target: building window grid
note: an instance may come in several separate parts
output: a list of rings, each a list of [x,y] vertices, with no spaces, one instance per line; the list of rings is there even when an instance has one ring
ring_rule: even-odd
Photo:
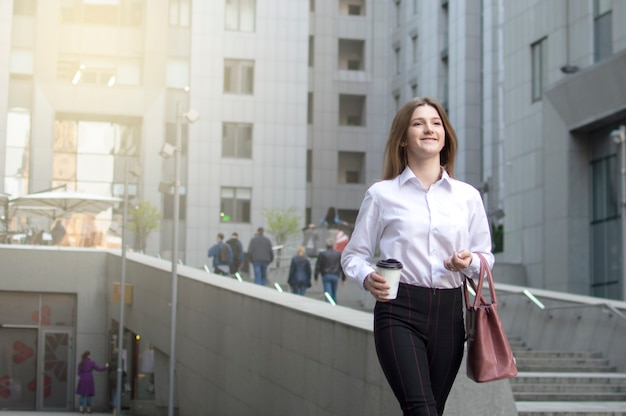
[[[242,60],[226,59],[224,63],[224,93],[247,95],[252,95],[254,90],[254,61],[250,60]]]
[[[364,177],[365,153],[361,152],[350,152],[340,151],[338,154],[338,164],[339,168],[338,175],[338,184],[360,184],[364,183]]]
[[[315,38],[312,34],[311,36],[310,34],[309,39],[308,61],[308,66],[311,68],[315,67],[314,66],[315,46]]]
[[[547,79],[547,38],[545,37],[531,45],[531,59],[532,81],[532,100],[533,102],[541,100]]]
[[[611,56],[613,52],[612,49],[612,0],[594,0],[594,62],[598,62]]]
[[[401,66],[401,48],[398,46],[394,47],[395,75],[399,75],[400,74]]]
[[[144,0],[121,0],[114,3],[94,2],[90,2],[78,0],[62,0],[60,6],[60,23],[113,26],[130,27],[141,27],[143,23],[144,9]]]
[[[252,124],[246,123],[223,123],[222,152],[222,157],[227,158],[252,159],[252,142],[253,128]]]
[[[396,0],[394,1],[395,5],[395,25],[396,27],[400,27],[401,25],[401,15],[402,17],[401,8],[401,0]]]
[[[256,0],[226,0],[225,11],[225,30],[244,32],[255,32],[255,24]]]
[[[171,26],[186,27],[190,27],[191,13],[191,0],[170,0],[169,5],[169,23]]]
[[[252,192],[251,188],[235,187],[222,187],[220,192],[221,200],[220,222],[250,223],[251,217],[251,200]]]

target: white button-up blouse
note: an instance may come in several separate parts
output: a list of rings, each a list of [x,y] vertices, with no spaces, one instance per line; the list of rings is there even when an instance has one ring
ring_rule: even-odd
[[[480,268],[480,262],[475,253],[482,253],[492,268],[494,259],[491,249],[492,243],[489,225],[481,197],[478,191],[470,185],[452,178],[444,171],[441,178],[427,190],[408,167],[394,179],[377,182],[368,189],[361,205],[352,236],[342,255],[342,267],[347,277],[357,280],[362,288],[364,280],[376,267],[372,264],[377,258],[386,259],[395,258],[403,263],[401,282],[422,287],[437,288],[456,288],[462,285],[463,275],[477,278]],[[470,266],[458,273],[444,269],[444,260],[464,248],[473,253]]]

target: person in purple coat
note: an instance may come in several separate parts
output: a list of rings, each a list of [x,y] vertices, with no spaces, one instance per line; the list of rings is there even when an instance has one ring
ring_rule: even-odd
[[[78,368],[77,373],[79,377],[76,393],[80,396],[79,401],[79,413],[85,413],[85,407],[88,414],[92,413],[91,408],[91,404],[92,398],[95,394],[95,385],[92,370],[101,371],[106,371],[108,367],[108,363],[103,366],[99,366],[93,361],[91,359],[90,351],[86,351],[82,354],[82,358]]]

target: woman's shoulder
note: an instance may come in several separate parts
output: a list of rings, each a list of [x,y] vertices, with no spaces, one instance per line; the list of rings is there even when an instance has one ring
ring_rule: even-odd
[[[456,179],[451,178],[449,179],[453,193],[458,194],[458,196],[465,196],[467,199],[480,198],[480,193],[477,188],[470,184],[466,182]]]
[[[368,187],[367,193],[374,195],[384,194],[393,189],[399,188],[398,187],[399,182],[397,177],[392,179],[382,179],[375,182]]]

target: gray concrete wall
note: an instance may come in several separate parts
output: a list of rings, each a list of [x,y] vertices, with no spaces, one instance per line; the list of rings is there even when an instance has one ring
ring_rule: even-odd
[[[177,364],[177,404],[180,415],[212,414],[227,415],[289,415],[305,413],[311,415],[400,415],[401,411],[378,365],[373,342],[371,314],[218,276],[185,266],[179,266],[176,348]],[[103,356],[106,345],[107,319],[119,319],[119,304],[112,303],[113,283],[120,281],[120,259],[117,254],[99,251],[18,247],[0,247],[0,259],[7,276],[20,276],[3,285],[4,290],[74,293],[79,297],[77,337],[80,351],[91,348],[95,358]],[[171,268],[169,262],[142,255],[130,253],[126,265],[126,282],[133,286],[132,304],[125,308],[125,327],[153,344],[156,350],[155,365],[158,409],[150,414],[164,414],[167,407],[168,375],[168,358],[170,347]],[[468,406],[475,406],[476,412],[487,414],[515,415],[516,411],[509,381],[478,385],[466,378],[462,367],[447,406],[446,416],[465,415]],[[98,380],[97,405],[103,409],[105,380]]]
[[[97,364],[102,365],[108,360],[108,345],[107,328],[108,322],[107,305],[112,289],[107,287],[107,276],[111,274],[106,261],[107,253],[86,249],[78,249],[51,247],[7,246],[1,245],[0,250],[0,262],[2,269],[0,276],[1,290],[26,292],[74,294],[77,298],[76,329],[71,346],[74,350],[74,362],[68,364],[68,379],[70,389],[74,390],[77,382],[76,367],[84,350],[89,350]],[[108,398],[106,373],[94,372],[96,391],[93,404],[93,409],[108,409]],[[0,322],[4,321],[0,315]]]
[[[373,326],[371,314],[302,297],[211,274],[189,267],[179,266],[177,338],[177,403],[181,415],[201,414],[205,413],[225,415],[258,414],[289,415],[305,412],[314,415],[357,415],[402,414],[387,384],[376,357],[372,333]],[[131,253],[127,266],[129,281],[133,286],[133,305],[128,307],[125,326],[149,340],[164,354],[169,354],[169,337],[171,289],[171,271],[169,262]],[[501,414],[516,414],[509,381],[479,385],[472,382],[464,376],[463,370],[458,376],[445,416],[462,415],[469,402],[482,407],[485,412],[496,406]],[[167,403],[161,402],[159,411],[164,412]],[[116,317],[115,304],[110,313]]]

